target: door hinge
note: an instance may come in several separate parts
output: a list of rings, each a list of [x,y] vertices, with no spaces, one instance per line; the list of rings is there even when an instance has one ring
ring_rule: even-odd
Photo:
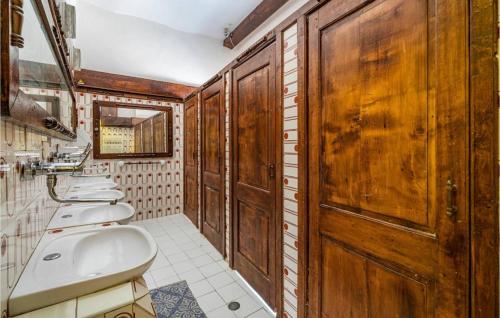
[[[270,164],[268,168],[268,174],[270,178],[274,178],[275,176],[275,166],[274,164]]]

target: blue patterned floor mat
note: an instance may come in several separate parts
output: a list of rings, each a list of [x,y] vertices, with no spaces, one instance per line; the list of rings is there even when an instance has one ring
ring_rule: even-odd
[[[157,314],[157,318],[206,318],[205,313],[201,310],[186,281],[182,281],[155,289],[150,291],[151,298]]]

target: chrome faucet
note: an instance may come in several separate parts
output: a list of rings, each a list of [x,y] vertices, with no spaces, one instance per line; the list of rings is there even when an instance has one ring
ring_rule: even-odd
[[[57,183],[57,175],[61,174],[76,175],[74,174],[83,172],[85,162],[89,158],[92,147],[90,143],[89,143],[82,154],[83,158],[80,162],[66,162],[62,163],[54,162],[45,163],[39,162],[30,163],[30,162],[23,164],[21,171],[22,176],[25,178],[32,178],[39,175],[47,175],[47,185],[49,196],[55,201],[61,203],[109,203],[113,205],[117,204],[118,200],[114,199],[97,198],[93,199],[63,199],[58,196],[55,190]]]
[[[47,176],[47,184],[49,196],[55,201],[61,203],[109,203],[112,205],[116,205],[118,201],[117,199],[106,199],[102,198],[88,199],[63,199],[58,197],[55,191],[55,187],[57,183],[57,175],[55,174],[50,174],[48,175]]]
[[[80,162],[46,162],[48,163],[36,162],[31,164],[31,172],[33,176],[40,175],[63,174],[72,174],[83,171],[84,164],[89,157],[92,147],[90,143],[89,143],[82,154],[83,158]]]

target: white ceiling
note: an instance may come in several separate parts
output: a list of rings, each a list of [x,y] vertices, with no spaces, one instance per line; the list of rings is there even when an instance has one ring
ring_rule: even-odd
[[[256,7],[261,0],[65,0],[69,3],[76,5],[76,34],[75,46],[81,49],[81,67],[85,69],[198,86],[210,78],[245,50],[309,0],[290,0],[232,50],[223,46],[223,27],[229,22],[234,23],[233,28]]]
[[[230,29],[234,28],[263,0],[79,0],[117,14],[127,15],[161,24],[173,29],[189,33],[204,35],[221,41],[224,37],[224,28],[231,25]]]

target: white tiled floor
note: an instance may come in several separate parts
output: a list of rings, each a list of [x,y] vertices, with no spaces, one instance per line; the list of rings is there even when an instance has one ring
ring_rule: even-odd
[[[149,289],[160,287],[182,280],[186,280],[200,306],[209,318],[245,317],[254,318],[267,318],[274,317],[267,310],[259,298],[255,296],[245,283],[228,265],[221,255],[183,214],[176,215],[136,222],[131,224],[143,227],[156,239],[159,250],[155,261],[145,276]],[[232,301],[240,302],[240,308],[236,311],[231,311],[227,308],[227,304]]]

